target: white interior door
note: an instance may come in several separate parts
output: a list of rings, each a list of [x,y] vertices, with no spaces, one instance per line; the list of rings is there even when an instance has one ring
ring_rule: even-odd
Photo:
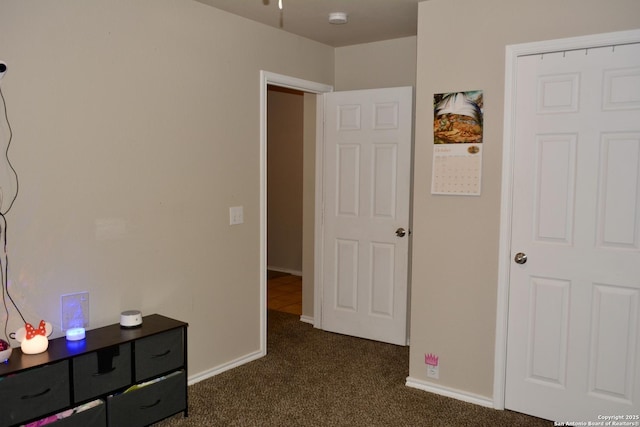
[[[409,224],[412,130],[412,87],[325,93],[324,191],[322,328],[330,331],[406,346],[407,332]]]
[[[634,44],[519,57],[517,65],[516,82],[511,247],[505,407],[555,421],[602,421],[599,416],[621,415],[638,417],[640,410],[640,44]]]

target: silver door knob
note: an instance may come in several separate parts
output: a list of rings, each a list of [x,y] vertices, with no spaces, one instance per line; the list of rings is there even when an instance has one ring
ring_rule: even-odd
[[[395,233],[397,237],[404,237],[406,234],[406,230],[403,228],[401,227],[397,229]]]
[[[524,253],[520,252],[515,255],[514,260],[517,264],[525,264],[527,261],[527,255]]]

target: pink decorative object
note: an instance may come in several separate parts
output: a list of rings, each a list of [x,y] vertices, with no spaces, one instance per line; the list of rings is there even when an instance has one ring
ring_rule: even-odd
[[[9,344],[9,343],[1,339],[0,340],[0,363],[3,363],[7,361],[11,355],[12,351],[12,349]]]
[[[425,354],[425,364],[433,366],[438,366],[439,358],[439,357],[433,354],[429,353],[430,354]]]

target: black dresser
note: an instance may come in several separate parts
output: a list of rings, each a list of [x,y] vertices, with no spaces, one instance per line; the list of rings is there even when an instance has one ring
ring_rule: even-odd
[[[62,413],[59,420],[51,423],[51,427],[124,427],[145,426],[181,412],[188,416],[187,387],[187,323],[156,314],[143,317],[141,327],[126,329],[117,324],[87,331],[85,340],[68,342],[64,337],[50,340],[48,350],[38,355],[26,355],[18,348],[14,348],[8,363],[0,363],[0,427],[16,426]]]

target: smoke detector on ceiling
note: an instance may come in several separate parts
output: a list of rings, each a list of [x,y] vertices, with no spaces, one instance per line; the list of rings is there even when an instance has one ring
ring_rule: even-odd
[[[344,24],[348,22],[347,13],[343,12],[335,12],[329,14],[329,23],[338,25],[340,24]]]

